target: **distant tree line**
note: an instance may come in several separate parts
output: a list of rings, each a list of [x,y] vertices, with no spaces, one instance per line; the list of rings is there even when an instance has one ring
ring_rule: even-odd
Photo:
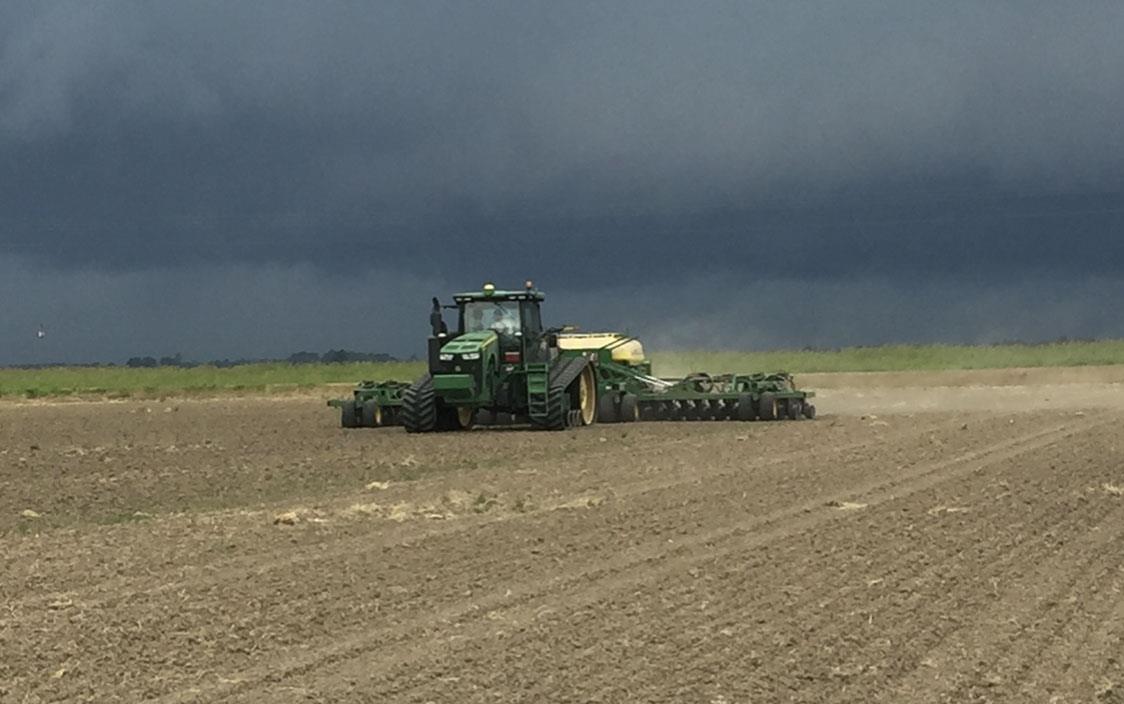
[[[160,367],[179,367],[186,368],[200,366],[211,366],[223,368],[249,364],[266,363],[313,364],[359,362],[385,362],[400,361],[387,353],[373,353],[359,352],[342,349],[331,349],[322,354],[304,351],[292,354],[283,359],[225,359],[200,362],[184,360],[180,354],[160,357],[144,356],[131,357],[125,362],[125,366],[133,368]]]

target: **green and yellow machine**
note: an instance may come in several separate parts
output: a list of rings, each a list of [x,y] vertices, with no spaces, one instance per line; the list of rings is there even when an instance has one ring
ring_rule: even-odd
[[[481,290],[454,294],[454,304],[444,306],[434,297],[427,354],[428,372],[414,383],[390,382],[360,384],[351,399],[328,402],[340,408],[343,427],[401,424],[410,432],[465,430],[477,425],[527,423],[543,429],[558,430],[601,422],[627,422],[641,420],[765,420],[815,418],[814,393],[797,389],[791,375],[784,373],[743,375],[694,373],[678,380],[655,377],[638,339],[618,333],[580,333],[567,328],[544,328],[540,308],[545,296],[528,280],[522,290],[500,290],[488,282]],[[456,310],[456,328],[451,332],[442,317],[442,308]]]
[[[352,398],[344,399],[333,399],[328,401],[328,406],[339,408],[341,415],[341,426],[345,428],[368,427],[378,427],[400,425],[401,394],[410,385],[404,382],[392,381],[381,382],[363,381],[354,389]]]

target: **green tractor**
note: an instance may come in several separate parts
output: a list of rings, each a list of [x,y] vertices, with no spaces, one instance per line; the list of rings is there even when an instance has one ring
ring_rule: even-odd
[[[434,297],[430,321],[433,332],[428,339],[428,373],[401,392],[400,423],[411,433],[469,429],[477,422],[526,422],[543,429],[558,430],[595,423],[597,402],[596,353],[585,351],[565,351],[558,348],[558,329],[544,329],[539,308],[545,296],[528,281],[523,290],[499,290],[489,282],[479,291],[454,294],[455,305],[443,307],[456,310],[457,328],[451,332],[443,321],[440,302]]]
[[[454,305],[444,306],[434,297],[428,346],[428,373],[411,385],[391,382],[356,389],[355,399],[341,402],[345,427],[349,409],[359,409],[361,418],[375,417],[376,409],[383,408],[379,423],[361,422],[357,425],[402,424],[411,433],[470,429],[476,423],[488,425],[528,424],[553,431],[601,422],[630,422],[640,420],[798,420],[815,418],[814,392],[798,389],[789,373],[711,375],[699,372],[677,380],[656,377],[638,339],[617,333],[580,333],[567,328],[543,328],[540,306],[545,296],[528,281],[523,290],[498,290],[489,282],[479,291],[455,294]],[[442,307],[456,310],[457,328],[451,333],[442,318]]]

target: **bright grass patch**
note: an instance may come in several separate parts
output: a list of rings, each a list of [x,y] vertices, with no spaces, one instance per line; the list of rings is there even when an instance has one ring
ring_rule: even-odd
[[[21,396],[30,398],[50,396],[91,395],[114,397],[155,396],[182,393],[274,393],[319,387],[336,383],[355,383],[362,380],[414,379],[424,371],[424,363],[396,362],[361,362],[363,363],[311,364],[263,363],[221,368],[205,366],[187,368],[171,367],[140,368],[118,367],[57,367],[37,369],[0,369],[0,396]]]
[[[694,371],[741,373],[783,371],[795,373],[993,369],[1020,367],[1059,367],[1124,364],[1124,340],[981,346],[955,345],[896,345],[844,348],[833,350],[726,351],[671,351],[647,350],[657,375],[674,378]],[[76,395],[90,395],[114,398],[184,394],[237,393],[276,393],[370,380],[414,380],[426,371],[424,362],[362,362],[334,364],[261,363],[222,368],[203,366],[190,368],[58,367],[35,369],[0,369],[0,395],[31,398]]]
[[[953,345],[896,345],[842,348],[837,350],[724,351],[686,351],[670,352],[650,351],[655,373],[663,376],[675,376],[697,371],[750,373],[782,370],[797,373],[958,370],[971,369],[996,369],[1018,367],[1062,367],[1124,364],[1124,340],[1061,342],[1038,344],[1014,344],[983,346]]]

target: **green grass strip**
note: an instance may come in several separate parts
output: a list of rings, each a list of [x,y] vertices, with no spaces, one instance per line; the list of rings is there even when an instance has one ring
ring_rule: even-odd
[[[1040,344],[1014,344],[983,346],[955,345],[896,345],[842,348],[837,350],[727,351],[704,351],[650,352],[655,372],[660,375],[675,376],[697,371],[746,373],[750,372],[783,370],[795,373],[993,369],[1020,367],[1061,367],[1124,364],[1124,340],[1060,342]]]
[[[693,371],[750,373],[784,370],[792,373],[977,369],[1023,367],[1052,367],[1124,364],[1124,340],[1105,340],[981,346],[957,345],[895,345],[845,348],[834,350],[725,351],[717,350],[677,351],[648,350],[656,373],[662,376],[679,376]],[[366,362],[335,364],[312,364],[262,363],[223,368],[204,366],[191,368],[59,367],[36,369],[0,369],[0,396],[39,397],[82,395],[117,397],[221,393],[272,393],[314,388],[330,384],[351,384],[363,380],[414,380],[426,370],[423,362]]]

